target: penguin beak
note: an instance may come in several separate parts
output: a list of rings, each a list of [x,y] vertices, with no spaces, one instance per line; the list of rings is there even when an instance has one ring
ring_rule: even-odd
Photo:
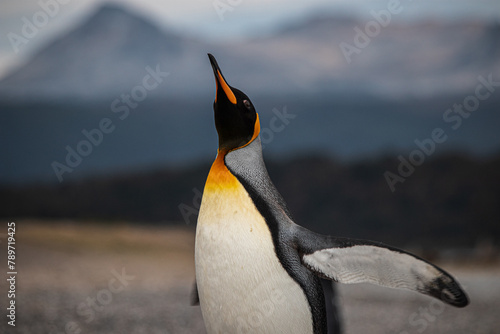
[[[210,52],[208,55],[211,65],[213,69],[216,83],[216,95],[215,100],[216,104],[219,96],[225,96],[232,104],[236,105],[237,101],[235,96],[230,87],[224,78],[215,58]]]

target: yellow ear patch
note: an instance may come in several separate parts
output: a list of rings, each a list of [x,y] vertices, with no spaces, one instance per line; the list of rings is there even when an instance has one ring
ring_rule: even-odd
[[[254,128],[254,132],[252,137],[248,143],[245,146],[249,144],[255,139],[259,136],[260,132],[260,122],[258,113],[256,113],[256,119]]]
[[[218,80],[218,82],[222,88],[229,100],[232,104],[237,104],[237,102],[236,98],[234,94],[230,88],[225,81],[219,70],[217,70]]]

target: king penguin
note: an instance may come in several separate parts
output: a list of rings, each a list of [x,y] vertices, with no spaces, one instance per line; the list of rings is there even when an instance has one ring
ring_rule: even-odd
[[[423,259],[402,250],[376,242],[322,235],[310,231],[295,223],[283,199],[269,178],[262,155],[259,117],[249,97],[226,81],[214,57],[208,54],[217,85],[213,107],[218,139],[217,155],[206,180],[196,229],[195,252],[196,287],[207,334],[262,333],[327,334],[327,318],[324,294],[321,279],[350,284],[367,282],[387,287],[412,290],[437,298],[446,303],[458,307],[468,305],[468,298],[458,282],[448,273]]]

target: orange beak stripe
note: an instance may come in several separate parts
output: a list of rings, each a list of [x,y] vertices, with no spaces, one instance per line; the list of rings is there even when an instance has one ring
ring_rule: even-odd
[[[218,81],[217,88],[218,89],[220,84],[224,92],[232,104],[237,104],[237,102],[236,98],[234,94],[230,88],[225,81],[221,74],[219,70],[217,70],[217,74],[218,78],[217,83]],[[215,98],[215,102],[217,102],[217,101]]]

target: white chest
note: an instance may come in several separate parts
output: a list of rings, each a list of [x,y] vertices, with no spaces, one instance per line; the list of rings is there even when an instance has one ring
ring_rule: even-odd
[[[228,334],[239,333],[312,333],[312,319],[309,306],[305,296],[299,285],[288,275],[276,256],[270,232],[267,226],[242,186],[226,191],[204,193],[197,226],[195,256],[197,284],[203,316],[208,333]]]

